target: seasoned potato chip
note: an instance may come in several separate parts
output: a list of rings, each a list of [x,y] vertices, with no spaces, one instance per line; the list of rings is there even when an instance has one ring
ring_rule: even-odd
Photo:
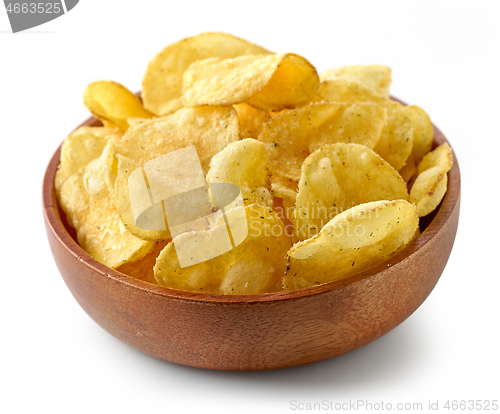
[[[266,110],[277,110],[287,108],[293,108],[309,101],[316,95],[319,85],[319,78],[315,69],[306,59],[294,54],[278,54],[274,55],[249,55],[229,59],[211,58],[194,62],[184,71],[182,89],[182,103],[187,106],[200,106],[204,105],[221,106],[227,106],[246,102],[252,106]]]
[[[146,121],[131,127],[127,130],[117,147],[117,152],[133,160],[138,164],[144,163],[160,156],[191,145],[195,145],[204,173],[208,171],[210,160],[217,153],[226,147],[229,143],[239,140],[239,127],[236,113],[233,108],[220,108],[204,107],[202,108],[183,108],[171,115]]]
[[[207,183],[230,183],[235,184],[240,188],[245,206],[255,203],[273,207],[273,198],[270,192],[269,167],[270,155],[266,145],[252,138],[248,138],[230,144],[224,149],[213,157],[210,163],[210,168],[206,176]]]
[[[122,225],[115,205],[114,192],[111,182],[113,176],[114,150],[113,143],[109,141],[101,156],[90,162],[84,170],[75,173],[66,180],[61,190],[60,203],[70,225],[75,228],[79,245],[97,260],[109,267],[116,268],[127,262],[132,262],[143,257],[153,249],[154,243],[147,242],[135,237]]]
[[[271,146],[271,162],[272,182],[277,189],[284,185],[293,192],[297,188],[301,173],[302,164],[309,154],[325,145],[340,142],[351,142],[361,144],[373,149],[378,142],[381,132],[386,120],[386,109],[372,104],[362,103],[314,103],[293,110],[285,111],[277,115],[265,125],[265,129],[258,139]]]
[[[149,64],[143,80],[142,89],[142,98],[147,109],[158,115],[169,115],[182,107],[180,99],[183,73],[193,62],[213,57],[218,57],[224,59],[245,55],[252,55],[256,54],[263,55],[272,53],[265,49],[239,38],[223,33],[213,33],[209,32],[190,37],[169,45],[153,58]]]
[[[407,184],[409,184],[412,179],[417,171],[417,167],[412,153],[408,159],[407,160],[405,165],[401,170],[400,168],[399,173]]]
[[[374,64],[372,65],[350,65],[328,70],[320,74],[320,80],[322,81],[337,79],[341,78],[351,82],[355,82],[374,90],[378,93],[387,98],[389,97],[389,90],[391,83],[391,68],[385,65]]]
[[[185,233],[176,237],[159,255],[154,270],[155,277],[160,285],[177,289],[220,294],[252,294],[277,291],[281,290],[281,279],[286,270],[287,263],[286,253],[291,246],[290,238],[286,236],[283,222],[276,213],[267,207],[256,205],[244,207],[236,207],[226,213],[233,240],[240,239],[239,243],[234,242],[235,246],[222,254],[214,257],[212,250],[220,245],[220,231],[227,232],[224,220],[216,227],[204,231]],[[206,256],[214,258],[186,267],[180,267],[177,250],[194,243],[196,241],[204,241],[207,249]],[[237,230],[243,227],[249,232],[245,237],[240,237]],[[199,248],[195,254],[201,254]]]
[[[354,206],[373,201],[383,200],[408,199],[408,194],[405,182],[396,170],[373,151],[366,147],[358,144],[350,144],[338,143],[325,146],[311,154],[305,161],[302,167],[302,171],[294,214],[294,223],[300,240],[304,240],[318,233],[325,224],[338,214]]]
[[[152,251],[139,260],[132,262],[128,262],[122,265],[116,269],[118,271],[134,278],[148,282],[154,284],[158,284],[154,277],[154,273],[153,269],[157,258],[162,250],[166,246],[167,242],[157,242]]]
[[[70,176],[84,168],[91,161],[101,155],[108,141],[111,140],[115,143],[121,135],[117,130],[111,128],[101,127],[80,127],[64,140],[61,150],[60,161],[55,179],[55,190],[59,194],[63,184]]]
[[[143,240],[154,241],[162,241],[171,239],[171,235],[168,227],[164,225],[165,230],[150,230],[139,227],[136,222],[133,212],[129,190],[129,180],[132,173],[141,166],[133,160],[122,155],[118,155],[118,171],[115,185],[116,193],[116,206],[122,223],[133,235]],[[149,193],[147,196],[147,200],[149,200]],[[148,220],[144,216],[143,220]],[[161,218],[163,219],[163,214]]]
[[[387,121],[381,133],[380,139],[374,150],[378,154],[393,166],[397,170],[401,169],[404,165],[412,150],[413,142],[413,129],[412,124],[402,105],[397,102],[386,99],[382,96],[371,89],[359,84],[342,79],[336,79],[321,83],[319,92],[316,98],[317,101],[325,100],[331,102],[365,102],[374,104],[387,109]]]
[[[416,106],[406,106],[404,108],[413,125],[413,146],[412,153],[415,163],[418,164],[424,155],[425,155],[431,150],[432,146],[434,133],[433,132],[433,126],[429,117],[425,111],[421,108]]]
[[[402,200],[388,201],[384,200],[362,204],[345,211],[338,215],[325,225],[319,234],[307,240],[295,244],[288,253],[289,259],[289,269],[283,280],[283,286],[285,290],[290,290],[312,286],[338,280],[369,268],[383,261],[399,249],[411,242],[418,229],[418,219],[415,207],[406,201]]]
[[[256,138],[260,135],[263,130],[264,124],[270,120],[270,116],[267,112],[251,106],[242,102],[241,104],[234,105],[234,109],[236,110],[240,127],[241,133],[241,138]]]
[[[386,109],[367,103],[332,103],[322,102],[311,104],[277,114],[271,121],[266,124],[263,132],[259,137],[260,141],[273,145],[279,150],[283,148],[295,151],[305,151],[310,153],[325,145],[338,142],[351,143],[358,143],[373,149],[377,144],[386,120]]]
[[[125,131],[129,126],[127,119],[132,117],[147,118],[155,116],[143,107],[139,99],[131,92],[121,84],[111,81],[97,81],[88,85],[83,94],[84,104],[95,117],[107,123],[111,126],[115,126]]]
[[[451,168],[453,164],[453,157],[452,150],[446,142],[423,157],[418,166],[418,174],[412,187],[410,193],[410,201],[416,205],[418,216],[423,217],[434,211],[441,201],[445,194],[447,189],[447,173]]]

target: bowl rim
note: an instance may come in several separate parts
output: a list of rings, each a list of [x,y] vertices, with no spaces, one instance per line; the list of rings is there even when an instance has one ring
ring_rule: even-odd
[[[460,190],[461,182],[459,164],[453,150],[453,165],[448,174],[448,189],[432,220],[418,238],[413,241],[407,246],[384,261],[374,266],[342,279],[320,285],[288,291],[269,293],[245,295],[227,295],[203,293],[184,291],[152,284],[129,276],[110,268],[96,260],[80,247],[70,234],[64,225],[60,215],[60,209],[55,192],[54,181],[60,158],[61,143],[48,164],[43,181],[42,204],[46,223],[62,247],[84,265],[104,277],[147,293],[184,301],[236,304],[259,303],[293,300],[326,293],[371,277],[399,263],[418,252],[443,228],[450,218],[460,198]],[[433,123],[434,131],[434,147],[449,142],[438,128]],[[101,125],[100,121],[91,116],[76,128]],[[391,98],[405,105],[405,103],[395,98]]]

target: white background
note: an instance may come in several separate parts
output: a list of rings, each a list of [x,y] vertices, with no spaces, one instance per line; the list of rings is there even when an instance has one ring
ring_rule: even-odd
[[[0,61],[1,217],[0,238],[2,257],[0,296],[1,316],[0,413],[76,413],[291,412],[293,399],[298,403],[359,400],[397,404],[440,400],[440,413],[446,400],[500,399],[499,352],[499,313],[500,291],[498,206],[500,201],[498,173],[500,146],[500,10],[498,2],[319,1],[140,1],[82,0],[68,15],[23,33],[11,34],[6,12],[0,8]],[[332,360],[296,368],[266,372],[217,372],[180,366],[155,359],[125,345],[100,328],[80,308],[64,284],[53,261],[43,227],[41,203],[42,178],[48,161],[65,136],[88,115],[80,97],[86,85],[93,80],[114,79],[134,91],[139,90],[147,61],[169,43],[207,30],[233,33],[277,52],[295,52],[308,58],[320,70],[351,63],[385,63],[393,67],[393,96],[423,107],[449,139],[459,159],[462,175],[462,209],[457,239],[448,264],[435,290],[415,314],[393,331],[368,346]]]

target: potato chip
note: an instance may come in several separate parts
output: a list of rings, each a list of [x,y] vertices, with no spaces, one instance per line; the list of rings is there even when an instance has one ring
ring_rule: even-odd
[[[230,143],[239,140],[239,127],[236,113],[233,108],[220,108],[205,107],[201,108],[183,108],[171,115],[159,118],[152,119],[133,126],[128,129],[117,147],[117,152],[133,160],[138,164],[144,163],[160,156],[191,145],[195,145],[204,173],[208,171],[210,161],[213,156],[224,148]]]
[[[269,169],[270,155],[266,145],[252,138],[248,138],[230,144],[224,149],[213,157],[210,163],[210,168],[206,176],[207,183],[230,183],[235,184],[240,188],[243,198],[244,204],[248,205],[257,203],[271,207],[273,206],[273,198],[270,192],[270,176]]]
[[[117,127],[124,131],[128,129],[129,125],[126,120],[131,117],[148,118],[155,116],[143,107],[139,99],[131,92],[121,84],[111,81],[97,81],[88,85],[83,94],[84,104],[95,117],[109,124]]]
[[[259,137],[260,141],[273,145],[279,150],[283,148],[295,151],[303,151],[311,153],[325,145],[338,142],[351,143],[358,143],[373,149],[377,144],[386,120],[386,109],[367,103],[330,103],[322,102],[311,104],[277,114],[271,121],[266,124],[263,132]]]
[[[391,83],[391,68],[385,65],[374,64],[372,65],[350,65],[328,70],[320,74],[320,80],[323,81],[338,79],[340,78],[348,81],[357,83],[374,90],[375,91],[386,98],[389,98],[389,90]]]
[[[312,154],[304,161],[296,202],[296,208],[294,212],[294,223],[300,240],[304,240],[318,233],[325,224],[338,214],[354,206],[373,201],[383,200],[408,199],[408,194],[405,182],[396,170],[373,151],[366,147],[358,144],[337,143],[325,146]]]
[[[159,255],[154,270],[155,277],[160,285],[177,289],[219,294],[253,294],[277,291],[281,290],[281,279],[285,272],[287,264],[286,253],[291,246],[290,238],[286,236],[283,222],[276,213],[267,207],[256,205],[237,207],[227,211],[226,215],[232,234],[235,246],[229,245],[229,250],[213,258],[213,249],[217,249],[221,242],[221,231],[226,233],[226,225],[223,220],[220,225],[204,231],[185,233],[176,237]],[[212,258],[187,267],[181,267],[178,250],[198,242],[204,241],[207,251],[196,250],[196,254],[204,254]],[[238,233],[238,229],[247,231],[246,236]]]
[[[186,106],[200,106],[204,105],[219,106],[227,106],[245,102],[255,107],[269,111],[295,107],[304,104],[309,101],[316,95],[319,85],[319,78],[315,68],[304,58],[294,54],[277,54],[273,55],[255,55],[241,56],[229,59],[211,58],[194,62],[184,71],[182,89],[182,103]]]
[[[154,273],[153,269],[157,258],[161,251],[166,246],[167,242],[157,242],[152,251],[139,260],[132,262],[128,262],[120,266],[116,270],[131,277],[151,283],[157,285],[158,283],[154,277]]]
[[[431,149],[434,135],[432,122],[426,112],[421,108],[417,106],[406,106],[404,108],[413,125],[413,146],[412,153],[415,163],[418,164],[424,155],[426,155]]]
[[[116,268],[125,263],[137,260],[143,257],[153,249],[154,243],[146,242],[135,237],[122,225],[115,204],[112,183],[114,160],[114,146],[109,140],[101,156],[90,162],[84,170],[75,173],[68,178],[61,189],[60,204],[70,225],[75,228],[79,245],[97,260],[109,267]]]
[[[146,108],[152,112],[160,116],[171,114],[182,107],[180,99],[183,73],[193,62],[213,57],[218,57],[224,59],[245,55],[251,55],[256,54],[263,55],[272,53],[265,49],[239,38],[223,33],[204,33],[181,40],[168,46],[155,56],[148,66],[142,85],[142,97]]]
[[[117,130],[104,127],[80,127],[64,140],[61,149],[60,161],[55,179],[55,188],[58,195],[64,183],[70,176],[84,168],[91,161],[101,155],[108,141],[111,140],[115,143],[121,135]]]
[[[138,226],[133,212],[129,190],[129,179],[132,173],[141,166],[133,160],[122,155],[118,155],[118,171],[115,185],[116,193],[115,200],[120,219],[124,226],[135,236],[143,240],[154,241],[163,241],[171,239],[171,235],[167,226],[162,230],[152,230],[144,229]]]
[[[404,167],[398,171],[399,173],[407,184],[410,184],[410,182],[414,176],[417,170],[417,167],[412,153],[412,155],[408,158]]]
[[[374,150],[378,154],[393,166],[397,170],[401,169],[404,165],[412,150],[413,142],[413,129],[412,124],[402,105],[397,102],[386,99],[381,95],[362,85],[342,79],[336,79],[327,81],[321,83],[318,95],[315,99],[317,101],[325,100],[331,102],[365,102],[374,104],[387,109],[387,121],[381,133],[380,139]]]
[[[251,106],[247,104],[243,103],[233,106],[237,113],[239,123],[241,132],[241,138],[257,138],[261,134],[263,130],[264,124],[270,120],[270,116],[267,112]]]
[[[418,174],[412,187],[410,193],[410,201],[416,205],[418,216],[423,217],[434,211],[440,203],[446,192],[447,188],[447,173],[451,168],[453,164],[453,157],[452,150],[446,142],[423,157],[418,166],[417,172]]]
[[[265,129],[258,139],[271,147],[271,167],[273,188],[280,188],[284,186],[295,192],[301,175],[302,164],[309,154],[325,145],[340,142],[351,142],[361,144],[373,149],[378,142],[381,132],[386,120],[386,109],[372,104],[360,103],[347,104],[343,103],[314,103],[293,110],[285,111],[277,115],[265,125]]]
[[[338,215],[325,225],[319,234],[307,240],[295,244],[288,253],[289,261],[289,268],[283,280],[283,286],[285,290],[290,290],[313,286],[338,280],[367,269],[383,261],[399,249],[411,242],[418,229],[418,219],[415,207],[403,199],[392,201],[382,200],[359,205],[345,211]]]

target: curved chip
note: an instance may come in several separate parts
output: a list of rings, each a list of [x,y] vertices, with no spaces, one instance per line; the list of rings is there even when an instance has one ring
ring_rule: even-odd
[[[241,138],[256,138],[262,133],[265,123],[271,119],[269,114],[265,111],[253,107],[245,103],[241,103],[233,106],[237,113],[239,123],[241,132]]]
[[[342,79],[335,79],[327,81],[321,83],[319,92],[316,101],[325,100],[331,102],[365,102],[374,104],[387,109],[387,121],[381,133],[380,140],[373,150],[387,161],[397,170],[401,169],[404,165],[412,150],[413,142],[413,128],[409,117],[400,103],[387,99],[373,90],[359,84]]]
[[[431,150],[434,136],[433,127],[432,123],[427,113],[421,108],[417,106],[406,106],[404,108],[413,125],[413,146],[412,153],[415,163],[419,163],[423,156],[427,154]]]
[[[382,200],[409,199],[406,184],[397,171],[373,151],[366,147],[358,144],[350,144],[338,143],[325,146],[311,154],[305,161],[302,167],[302,171],[294,214],[294,223],[300,240],[304,240],[318,233],[325,224],[338,214],[354,206],[373,201]]]
[[[389,90],[391,83],[391,70],[389,66],[377,64],[370,65],[350,65],[332,69],[325,71],[320,74],[320,81],[324,81],[336,79],[343,79],[360,84],[373,90],[386,98],[389,98]]]
[[[398,250],[412,241],[418,229],[418,219],[415,207],[411,204],[404,200],[388,201],[384,200],[362,204],[347,210],[338,215],[325,225],[319,234],[307,240],[295,244],[288,253],[289,261],[289,269],[283,280],[283,286],[285,290],[290,290],[323,284],[343,278],[369,268],[381,262]]]
[[[200,106],[204,105],[221,106],[227,106],[245,102],[255,107],[269,111],[296,107],[309,101],[316,95],[319,85],[319,78],[315,68],[303,57],[291,53],[287,54],[263,55],[249,55],[229,59],[211,58],[194,62],[184,71],[182,89],[182,103],[187,106]]]
[[[131,92],[121,84],[111,81],[96,81],[88,85],[84,92],[83,96],[85,105],[94,116],[110,126],[115,126],[124,131],[128,129],[129,125],[126,120],[129,118],[150,118],[155,115],[145,109],[139,99]]]
[[[267,207],[256,205],[237,207],[226,212],[224,220],[219,221],[219,225],[204,231],[185,233],[176,237],[159,255],[154,270],[155,277],[160,285],[177,289],[218,294],[253,294],[277,291],[281,290],[281,279],[285,272],[287,264],[286,253],[291,246],[290,238],[286,236],[284,224],[276,213]],[[197,264],[181,267],[179,256],[192,259]],[[231,234],[231,241],[223,253],[221,249],[226,242],[229,230]],[[210,257],[206,261],[203,257]]]
[[[154,244],[137,238],[126,229],[121,222],[115,205],[114,192],[111,182],[113,177],[114,151],[112,142],[108,141],[107,145],[101,156],[90,162],[85,169],[75,173],[68,178],[62,187],[60,195],[60,204],[70,225],[75,228],[79,245],[94,258],[109,267],[116,268],[125,263],[134,261],[142,258],[153,249]]]
[[[184,39],[169,45],[154,57],[149,64],[142,83],[142,97],[146,108],[155,114],[163,116],[174,112],[182,107],[180,100],[183,73],[193,62],[213,57],[219,57],[225,59],[245,55],[258,54],[262,55],[272,53],[265,49],[239,38],[223,33],[212,33],[208,32]]]
[[[270,192],[269,167],[270,155],[265,144],[251,138],[247,138],[230,144],[224,149],[213,157],[210,163],[210,168],[206,176],[207,183],[230,183],[235,184],[240,188],[245,206],[255,203],[273,207],[273,198]]]
[[[65,139],[61,148],[60,162],[58,168],[55,179],[55,187],[57,194],[59,194],[64,182],[72,175],[88,165],[88,163],[101,155],[109,139],[115,144],[122,134],[116,129],[104,127],[80,127]]]
[[[434,211],[441,201],[445,194],[447,189],[447,173],[451,168],[453,164],[453,157],[452,150],[446,142],[423,157],[418,166],[418,174],[412,187],[410,193],[410,201],[416,205],[418,216],[423,217]]]
[[[361,144],[373,149],[379,141],[380,135],[386,121],[386,109],[367,103],[329,103],[324,102],[310,104],[293,110],[285,111],[276,115],[271,121],[266,124],[264,130],[258,139],[271,147],[271,162],[272,184],[277,188],[283,185],[295,193],[301,174],[302,164],[309,154],[325,145],[340,142],[347,143],[351,142]]]
[[[233,108],[220,108],[205,107],[201,108],[183,108],[171,115],[145,121],[129,128],[117,146],[117,152],[133,160],[138,164],[144,163],[160,156],[191,145],[195,145],[204,173],[208,171],[210,161],[213,156],[224,148],[230,143],[239,140],[239,127],[236,113]]]

